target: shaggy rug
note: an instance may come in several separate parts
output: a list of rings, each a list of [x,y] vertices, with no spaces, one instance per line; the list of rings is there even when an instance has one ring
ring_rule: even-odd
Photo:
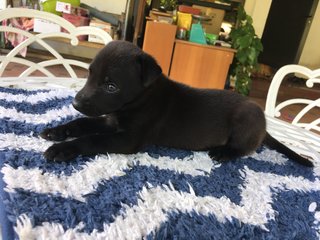
[[[320,239],[320,163],[315,163],[315,168],[307,168],[296,164],[277,152],[262,147],[254,154],[222,164],[211,160],[206,152],[195,152],[151,146],[144,151],[133,155],[111,154],[88,157],[80,157],[68,163],[57,163],[47,162],[42,155],[43,151],[53,143],[39,138],[38,134],[46,127],[52,127],[80,116],[72,107],[71,103],[74,92],[70,90],[44,90],[34,91],[0,88],[0,150],[2,181],[2,202],[7,218],[14,229],[14,237],[25,239],[188,239]]]

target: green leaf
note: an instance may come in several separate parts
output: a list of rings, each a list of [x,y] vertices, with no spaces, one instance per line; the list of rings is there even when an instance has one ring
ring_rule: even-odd
[[[245,64],[248,56],[247,51],[247,49],[239,49],[236,54],[236,57],[238,61],[242,64]]]
[[[250,35],[246,35],[246,36],[239,38],[238,44],[239,42],[239,47],[240,49],[247,48],[251,45],[252,41],[252,37]]]
[[[238,13],[237,17],[238,21],[242,21],[246,20],[246,17],[247,15],[245,11],[243,6],[240,4],[238,8]]]
[[[253,71],[258,65],[258,58],[259,54],[263,51],[263,46],[260,39],[256,34],[253,25],[253,21],[251,16],[247,15],[242,5],[239,5],[238,14],[237,18],[240,24],[239,24],[238,28],[233,28],[230,34],[232,47],[236,49],[237,51],[229,73],[236,78],[236,82],[235,83],[236,91],[244,95],[248,95],[250,91],[252,81],[251,76]]]
[[[257,63],[257,59],[258,55],[256,49],[251,47],[251,48],[248,49],[248,63],[251,65],[255,65]]]
[[[246,18],[247,24],[252,25],[253,24],[253,20],[252,17],[246,14]]]
[[[253,47],[256,48],[259,53],[263,51],[263,46],[260,39],[257,37],[253,39],[252,44]]]

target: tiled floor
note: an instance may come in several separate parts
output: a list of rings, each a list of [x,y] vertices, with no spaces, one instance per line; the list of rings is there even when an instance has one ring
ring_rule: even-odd
[[[12,77],[17,76],[23,72],[27,67],[23,66],[24,65],[14,63],[10,63],[6,68],[5,73],[4,71],[3,77]],[[47,68],[57,77],[68,77],[67,72],[64,68],[64,67],[58,65],[58,66],[51,67]],[[87,70],[83,69],[79,67],[74,67],[75,70],[78,75],[78,77],[86,77],[87,75]],[[38,76],[42,76],[44,75],[39,72],[34,72],[36,73],[32,75]],[[83,61],[87,62],[91,61],[86,59]],[[31,61],[36,61],[37,63],[37,60],[33,59],[31,59]]]
[[[308,89],[301,84],[301,82],[285,81],[283,87],[281,87],[279,92],[278,99],[282,100],[287,99],[293,97],[307,97],[312,99],[316,99],[320,97],[320,88],[312,89]],[[271,81],[271,77],[259,76],[261,77],[254,77],[252,84],[252,88],[249,96],[252,100],[256,102],[264,109],[267,92]],[[298,110],[299,112],[302,106],[294,106],[288,108],[283,111],[281,117],[282,119],[290,122],[297,115]],[[18,64],[10,64],[5,72],[4,76],[16,76],[26,68]],[[320,108],[312,110],[304,119],[304,121],[310,121],[319,118],[320,114]],[[53,67],[52,70],[56,76],[66,76],[66,71],[60,66],[56,67]],[[87,72],[82,69],[77,69],[77,74],[81,77],[87,77]],[[36,75],[40,75],[37,72]]]

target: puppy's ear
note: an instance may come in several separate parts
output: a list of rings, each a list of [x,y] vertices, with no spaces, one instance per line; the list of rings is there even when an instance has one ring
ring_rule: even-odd
[[[150,86],[162,73],[162,69],[161,68],[153,57],[148,54],[144,53],[143,52],[140,56],[141,66],[141,76],[143,85],[146,87]]]

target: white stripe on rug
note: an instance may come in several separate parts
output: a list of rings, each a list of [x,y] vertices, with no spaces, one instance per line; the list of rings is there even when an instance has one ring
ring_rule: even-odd
[[[192,176],[204,176],[205,174],[209,174],[212,170],[221,166],[218,162],[214,163],[207,153],[208,152],[193,152],[193,155],[185,157],[186,158],[180,159],[176,158],[176,159],[164,156],[163,157],[155,158],[151,157],[148,153],[139,153],[131,156],[134,162],[138,162],[140,166],[141,165],[146,166],[152,166],[160,168],[158,169],[170,170],[178,173],[189,174]]]
[[[281,176],[273,174],[258,173],[246,168],[245,173],[247,184],[241,190],[242,201],[240,205],[235,204],[226,197],[217,198],[209,196],[201,197],[197,196],[191,186],[190,193],[175,191],[173,185],[157,187],[150,190],[144,188],[139,195],[141,199],[138,204],[132,207],[126,206],[123,216],[116,216],[115,222],[105,227],[106,236],[133,236],[133,239],[140,239],[141,235],[134,236],[134,229],[142,229],[142,236],[150,234],[152,230],[157,229],[167,218],[166,213],[172,211],[179,211],[188,213],[195,212],[207,216],[210,214],[214,214],[218,221],[223,223],[227,220],[231,221],[235,218],[246,224],[250,224],[258,226],[265,230],[269,230],[264,226],[270,220],[274,219],[275,213],[270,203],[272,194],[271,190],[276,188],[278,192],[290,190],[299,192],[303,191],[307,192],[320,190],[320,180],[318,179],[313,182],[300,177],[286,176]]]
[[[172,185],[157,187],[149,189],[144,188],[139,194],[140,198],[137,205],[124,207],[123,215],[117,216],[114,222],[109,225],[105,225],[102,232],[93,231],[91,234],[78,232],[84,224],[81,223],[77,228],[64,231],[62,225],[54,223],[44,223],[40,226],[33,228],[30,219],[24,215],[21,216],[15,229],[18,235],[25,234],[29,236],[36,236],[40,239],[48,239],[49,234],[57,238],[66,239],[141,239],[154,231],[161,226],[162,223],[168,220],[167,212],[174,212],[179,211],[183,213],[188,213],[195,212],[207,216],[212,213],[220,222],[232,221],[232,218],[236,218],[243,223],[258,226],[267,231],[266,224],[275,217],[275,213],[271,205],[271,192],[270,188],[280,190],[309,191],[320,190],[319,180],[312,182],[305,180],[300,177],[285,176],[285,177],[267,173],[259,173],[246,169],[243,173],[247,179],[248,184],[242,188],[242,201],[240,205],[235,204],[225,197],[217,198],[209,196],[201,197],[195,195],[194,191],[190,186],[190,193],[175,191]],[[250,195],[250,199],[245,197]]]
[[[131,165],[135,165],[154,166],[160,169],[165,169],[174,171],[180,173],[189,174],[193,176],[204,175],[211,172],[212,168],[217,168],[221,166],[221,164],[214,164],[212,160],[206,152],[194,152],[193,155],[185,157],[184,159],[173,159],[169,157],[159,157],[159,159],[153,158],[149,154],[145,153],[139,153],[131,155],[126,155]],[[53,144],[53,142],[42,139],[42,138],[27,136],[11,134],[0,134],[0,149],[15,149],[29,151],[44,152],[47,148]]]
[[[189,174],[193,176],[204,175],[211,172],[212,169],[221,166],[220,164],[214,165],[207,153],[201,152],[195,152],[193,157],[187,157],[184,159],[173,159],[166,157],[161,157],[158,159],[154,159],[146,153],[140,153],[131,155],[111,154],[110,157],[103,155],[99,155],[92,161],[87,162],[81,171],[76,172],[70,176],[66,176],[62,174],[59,176],[53,173],[47,173],[43,175],[43,172],[38,169],[25,169],[21,168],[15,169],[5,165],[2,170],[9,191],[14,191],[15,187],[41,193],[49,193],[53,194],[58,193],[65,197],[71,197],[83,201],[83,195],[90,193],[101,180],[123,175],[124,173],[122,170],[129,168],[135,165],[154,166],[160,169],[171,170],[180,173]],[[11,134],[0,134],[0,149],[7,148],[15,148],[30,151],[30,150],[42,152],[53,143],[40,138],[22,136]],[[82,189],[71,190],[73,185],[77,182],[82,182]],[[319,176],[319,167],[314,167],[315,175]],[[41,188],[38,182],[30,179],[41,179]],[[83,181],[89,177],[90,175],[90,181]],[[116,171],[119,166],[120,171]],[[113,169],[111,172],[107,169]],[[47,187],[47,185],[55,187]]]
[[[6,191],[10,192],[14,192],[14,189],[23,189],[38,193],[55,194],[59,194],[66,198],[70,197],[80,201],[85,201],[84,195],[88,194],[94,191],[97,185],[103,180],[107,180],[117,176],[125,175],[124,170],[130,168],[135,165],[149,166],[151,165],[166,170],[170,170],[195,176],[210,173],[213,165],[212,160],[204,153],[197,153],[193,159],[188,159],[184,160],[178,159],[172,159],[165,157],[161,157],[158,159],[154,159],[146,153],[138,153],[140,154],[127,155],[119,154],[99,155],[93,160],[88,162],[84,165],[82,170],[76,171],[69,176],[62,174],[58,175],[54,173],[45,173],[41,170],[36,168],[32,169],[25,169],[21,167],[16,169],[6,164],[0,171],[4,174],[3,181],[7,184]],[[199,163],[203,160],[203,165]]]
[[[159,157],[159,159],[151,157],[148,153],[139,153],[131,155],[127,155],[128,157],[128,161],[132,162],[131,165],[137,165],[138,162],[141,165],[148,166],[152,165],[161,169],[166,169],[174,171],[181,173],[189,174],[193,176],[204,175],[211,172],[212,168],[216,168],[221,166],[221,164],[215,164],[206,152],[193,152],[193,155],[185,157],[184,159],[173,159],[169,157]],[[0,150],[7,149],[5,148],[29,151],[43,152],[54,143],[52,141],[48,141],[39,137],[27,136],[22,135],[18,135],[11,133],[6,134],[0,134]]]
[[[93,161],[88,161],[83,167],[83,169],[76,171],[70,176],[63,174],[57,175],[53,173],[45,173],[41,170],[36,168],[32,169],[24,169],[21,167],[15,169],[8,165],[6,165],[0,170],[4,175],[3,179],[7,185],[5,190],[9,192],[14,192],[16,188],[18,188],[44,194],[61,194],[62,197],[75,199],[84,202],[83,195],[93,192],[100,181],[109,179],[116,176],[121,176],[125,174],[123,170],[128,168],[128,159],[123,155],[117,154],[119,155],[108,158],[106,155],[96,157]]]
[[[244,208],[233,203],[226,197],[217,198],[208,196],[204,197],[199,197],[194,194],[193,190],[189,193],[176,191],[171,187],[163,186],[147,190],[145,187],[139,194],[141,200],[138,201],[138,205],[131,207],[125,206],[124,214],[116,217],[114,222],[109,225],[105,225],[102,232],[93,231],[92,233],[79,233],[79,230],[83,224],[80,224],[77,228],[64,230],[61,224],[51,223],[44,223],[40,226],[33,228],[30,220],[26,215],[22,215],[19,220],[15,229],[18,235],[27,233],[27,236],[36,236],[40,239],[46,239],[50,235],[60,239],[120,239],[142,239],[160,227],[160,225],[168,220],[167,212],[175,212],[179,211],[183,213],[189,213],[194,212],[207,216],[211,214],[215,215],[219,221],[223,222],[234,217],[245,223],[257,225],[250,216],[251,212],[246,212]]]
[[[214,167],[217,168],[220,164],[214,165],[207,153],[203,152],[195,152],[193,156],[187,157],[183,159],[172,159],[168,157],[160,157],[157,159],[152,158],[148,153],[141,153],[129,155],[116,154],[104,155],[97,155],[94,160],[88,162],[84,165],[82,170],[76,172],[69,176],[62,174],[58,175],[54,173],[47,173],[43,174],[43,171],[38,169],[25,169],[21,167],[15,169],[6,164],[1,171],[4,175],[4,181],[6,182],[8,191],[13,192],[15,188],[20,188],[39,193],[49,193],[53,194],[60,193],[62,196],[74,198],[81,201],[84,201],[83,195],[87,194],[93,191],[97,185],[101,180],[106,180],[116,176],[120,176],[124,174],[123,170],[131,167],[135,165],[152,166],[158,167],[159,169],[170,170],[180,173],[189,174],[193,176],[204,175],[210,172]],[[35,137],[11,134],[0,134],[0,149],[15,149],[29,151],[44,152],[52,143],[41,138]],[[82,183],[80,189],[78,183],[80,182]]]
[[[274,164],[285,165],[288,160],[288,158],[281,154],[280,154],[276,151],[266,148],[264,148],[262,152],[259,153],[255,152],[250,155],[250,157],[254,158],[256,160],[273,163]]]
[[[22,112],[18,112],[16,109],[0,107],[0,116],[8,118],[13,121],[23,122],[35,124],[44,124],[49,123],[56,120],[57,121],[61,120],[63,115],[63,119],[64,118],[71,116],[77,116],[81,114],[75,110],[72,105],[67,105],[69,106],[63,106],[62,108],[58,109],[53,109],[48,111],[43,114],[31,114]]]
[[[22,150],[29,151],[44,152],[47,148],[53,144],[53,142],[51,141],[46,140],[39,137],[35,137],[22,135],[17,135],[13,133],[8,133],[6,134],[0,134],[0,150],[7,149],[5,148],[12,149]],[[31,133],[36,135],[38,133]]]
[[[72,96],[72,98],[75,94],[75,91],[68,90],[64,89],[56,89],[58,90],[54,90],[47,92],[40,92],[33,94],[28,95],[20,94],[13,94],[4,92],[0,92],[0,99],[2,100],[18,102],[27,102],[33,104],[37,103],[41,101],[46,101],[57,98],[60,99],[60,98],[64,98]]]

